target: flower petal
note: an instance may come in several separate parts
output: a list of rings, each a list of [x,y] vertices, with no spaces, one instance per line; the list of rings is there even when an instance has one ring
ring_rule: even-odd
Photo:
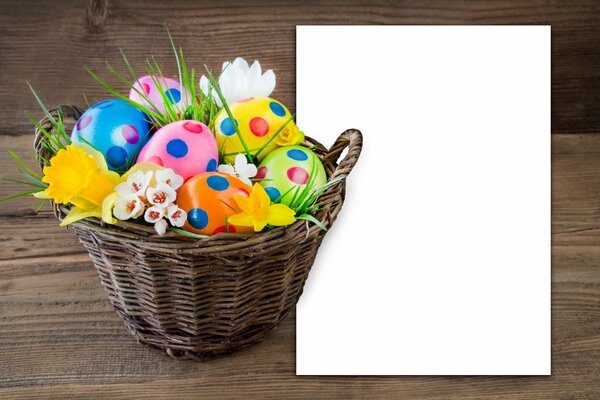
[[[70,211],[60,224],[61,228],[75,222],[79,221],[79,220],[91,217],[102,217],[102,213],[100,209],[96,209],[87,211],[82,210],[77,207],[73,207]]]
[[[263,220],[254,220],[253,223],[253,227],[256,233],[262,231],[267,224],[267,220],[265,219],[261,219]]]
[[[234,195],[234,200],[237,204],[240,209],[245,212],[249,211],[249,206],[250,208],[249,201],[250,201],[249,197],[238,194]]]
[[[162,219],[161,219],[155,223],[154,228],[155,226],[155,231],[161,236],[165,234],[166,230],[168,225],[166,220]]]
[[[217,171],[223,173],[229,174],[231,175],[235,175],[236,172],[234,167],[228,164],[221,164],[223,165],[219,165]]]
[[[252,227],[253,225],[253,219],[251,215],[248,213],[244,212],[242,213],[236,214],[229,216],[228,221],[230,224],[238,226]]]
[[[295,216],[295,212],[287,206],[283,204],[273,204],[269,206],[267,219],[269,225],[278,226],[286,226],[292,224],[296,220]]]
[[[106,197],[103,202],[102,207],[102,220],[107,223],[114,224],[118,221],[113,217],[112,212],[114,205],[115,201],[119,195],[117,192],[113,192],[113,193]]]
[[[262,76],[260,83],[256,89],[255,96],[260,97],[268,97],[272,93],[276,86],[276,78],[274,72],[269,68]]]

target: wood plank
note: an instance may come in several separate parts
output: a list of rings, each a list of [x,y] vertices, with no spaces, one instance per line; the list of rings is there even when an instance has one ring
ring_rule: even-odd
[[[29,125],[22,110],[41,115],[25,84],[28,80],[48,105],[65,104],[84,105],[83,93],[93,102],[108,96],[82,69],[84,64],[97,71],[102,71],[106,60],[123,73],[125,69],[117,49],[122,47],[134,65],[143,67],[145,58],[152,55],[165,64],[166,73],[174,74],[176,69],[162,25],[165,21],[170,27],[177,41],[186,51],[188,62],[199,69],[205,64],[217,70],[223,61],[238,56],[261,60],[265,68],[272,68],[277,72],[278,86],[274,95],[295,110],[295,24],[552,24],[552,126],[555,133],[584,133],[598,131],[600,127],[600,104],[597,100],[600,84],[597,72],[600,68],[600,4],[596,1],[581,1],[505,0],[493,2],[423,1],[414,4],[391,1],[339,1],[324,5],[298,4],[292,0],[228,1],[214,5],[207,1],[91,1],[71,0],[61,1],[60,5],[42,1],[6,0],[0,4],[0,49],[4,74],[0,74],[0,135],[21,135],[29,133]],[[106,8],[89,4],[109,4]]]
[[[263,342],[228,356],[202,363],[169,360],[155,351],[135,343],[111,308],[91,264],[74,237],[56,226],[56,222],[50,214],[21,218],[14,216],[5,204],[0,205],[0,220],[4,228],[0,258],[0,398],[32,398],[93,397],[100,393],[105,397],[129,399],[164,398],[174,396],[178,398],[283,398],[378,398],[395,396],[413,398],[498,399],[505,398],[542,399],[562,397],[593,398],[600,396],[600,385],[597,379],[600,369],[600,250],[595,236],[600,220],[589,219],[600,190],[600,163],[600,135],[553,135],[553,225],[552,377],[295,377],[294,316],[288,319]],[[0,175],[10,170],[7,158],[0,160]],[[12,248],[16,242],[19,246],[36,245],[21,249],[22,257],[18,257]],[[29,142],[20,137],[15,142],[23,152]],[[589,228],[584,235],[570,226]]]

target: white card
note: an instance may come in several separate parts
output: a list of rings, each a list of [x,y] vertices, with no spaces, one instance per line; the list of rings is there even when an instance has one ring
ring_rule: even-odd
[[[357,166],[347,180],[347,199],[336,223],[322,245],[297,308],[297,375],[550,375],[551,260],[550,157],[550,26],[297,26],[297,118],[300,128],[329,147],[346,128],[357,128],[364,134],[364,148]]]

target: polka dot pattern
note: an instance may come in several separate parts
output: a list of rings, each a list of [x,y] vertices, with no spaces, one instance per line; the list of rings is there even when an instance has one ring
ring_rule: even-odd
[[[201,173],[215,171],[217,167],[219,154],[215,137],[207,126],[197,121],[187,120],[173,122],[164,126],[155,132],[139,153],[137,163],[151,161],[155,156],[162,160],[162,166],[172,169],[185,180]]]
[[[217,162],[215,159],[211,159],[208,163],[206,168],[206,172],[213,172],[217,170]]]
[[[287,155],[290,159],[298,161],[304,161],[308,159],[308,154],[303,151],[295,148],[287,151]]]
[[[128,143],[132,144],[136,144],[139,140],[139,134],[135,126],[131,125],[126,125],[121,128],[121,133],[123,137]]]
[[[81,116],[76,125],[77,130],[81,131],[82,130],[86,128],[89,125],[93,118],[92,115],[88,114],[85,114]]]
[[[185,182],[178,192],[177,202],[178,206],[188,213],[188,218],[182,229],[192,232],[205,235],[209,235],[224,232],[230,216],[241,212],[234,198],[235,194],[250,193],[251,188],[239,179],[233,176],[217,172],[207,172],[192,177]],[[242,227],[229,224],[229,232],[247,233],[253,231],[253,227]]]
[[[128,164],[141,150],[144,144],[141,135],[149,131],[147,116],[124,100],[116,99],[108,99],[93,105],[83,113],[75,125],[71,134],[71,141],[75,143],[87,143],[104,155],[110,170],[123,173]]]
[[[190,225],[196,229],[204,229],[208,224],[208,214],[203,209],[199,208],[194,208],[188,211],[187,221]]]
[[[280,104],[274,101],[271,101],[269,105],[270,110],[277,116],[279,117],[283,117],[286,115],[286,111],[284,107]]]
[[[166,89],[165,94],[170,103],[173,104],[179,103],[181,99],[181,92],[177,89],[175,88],[171,88],[167,90]]]
[[[213,230],[212,234],[214,235],[214,234],[227,232],[228,233],[235,233],[237,232],[234,226],[232,225],[227,226],[223,225],[220,226]]]
[[[127,159],[127,154],[126,150],[119,146],[113,146],[108,149],[106,155],[107,163],[111,166],[115,168],[119,168],[123,167],[126,163]]]
[[[151,156],[146,162],[152,163],[158,165],[163,166],[163,162],[161,158],[157,156]]]
[[[269,130],[269,126],[267,122],[267,121],[260,117],[256,117],[251,119],[249,123],[250,129],[253,134],[258,137],[262,137],[266,135],[267,134]]]
[[[263,148],[258,156],[258,162],[262,161],[271,152],[280,147],[277,140],[270,140],[276,132],[286,124],[286,130],[296,131],[297,127],[292,119],[288,122],[292,115],[282,104],[270,98],[262,97],[255,97],[249,100],[230,103],[230,113],[221,109],[217,115],[215,122],[215,134],[218,145],[222,152],[227,154],[224,158],[225,163],[233,164],[235,160],[235,154],[243,152],[247,149],[253,151]]]
[[[260,179],[262,179],[261,180],[265,178],[267,174],[267,168],[264,166],[262,166],[257,169],[257,173],[255,176],[255,178]]]
[[[168,142],[166,148],[168,154],[176,158],[181,158],[186,156],[188,152],[188,147],[184,140],[178,139],[173,139]]]
[[[175,104],[183,109],[187,108],[191,102],[192,96],[187,88],[182,88],[179,81],[171,78],[145,75],[139,78],[133,85],[129,93],[129,99],[144,106],[152,109],[160,113],[165,113],[165,103],[171,104]]]
[[[264,178],[259,181],[259,185],[263,186],[272,199],[281,195],[279,202],[289,206],[297,190],[302,191],[306,189],[310,190],[314,188],[325,184],[327,180],[326,172],[318,156],[308,148],[301,146],[285,146],[277,149],[270,153],[258,166],[258,170],[263,171]],[[274,192],[276,189],[278,194]]]
[[[217,175],[214,175],[209,177],[206,182],[207,182],[208,187],[216,191],[223,191],[229,188],[230,185],[228,180],[225,177]]]
[[[201,124],[193,121],[188,121],[183,124],[183,128],[188,131],[197,134],[203,132],[203,129]]]
[[[297,184],[302,185],[306,184],[309,178],[309,174],[304,168],[300,167],[292,167],[287,170],[287,176],[289,180]]]
[[[273,187],[266,187],[265,190],[271,200],[271,201],[275,201],[280,198],[281,194],[279,190],[277,188]]]
[[[221,122],[220,127],[220,129],[223,134],[227,136],[231,136],[235,134],[236,133],[235,128],[230,118],[226,118]],[[235,122],[237,126],[237,119]]]

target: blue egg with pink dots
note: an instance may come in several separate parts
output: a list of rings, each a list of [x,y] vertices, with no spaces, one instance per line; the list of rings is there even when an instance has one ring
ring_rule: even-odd
[[[122,173],[126,171],[129,165],[134,163],[137,156],[146,141],[150,127],[147,116],[142,112],[125,101],[118,99],[108,99],[96,103],[83,113],[75,125],[71,137],[71,142],[80,142],[88,144],[103,154],[106,160],[109,169]]]

